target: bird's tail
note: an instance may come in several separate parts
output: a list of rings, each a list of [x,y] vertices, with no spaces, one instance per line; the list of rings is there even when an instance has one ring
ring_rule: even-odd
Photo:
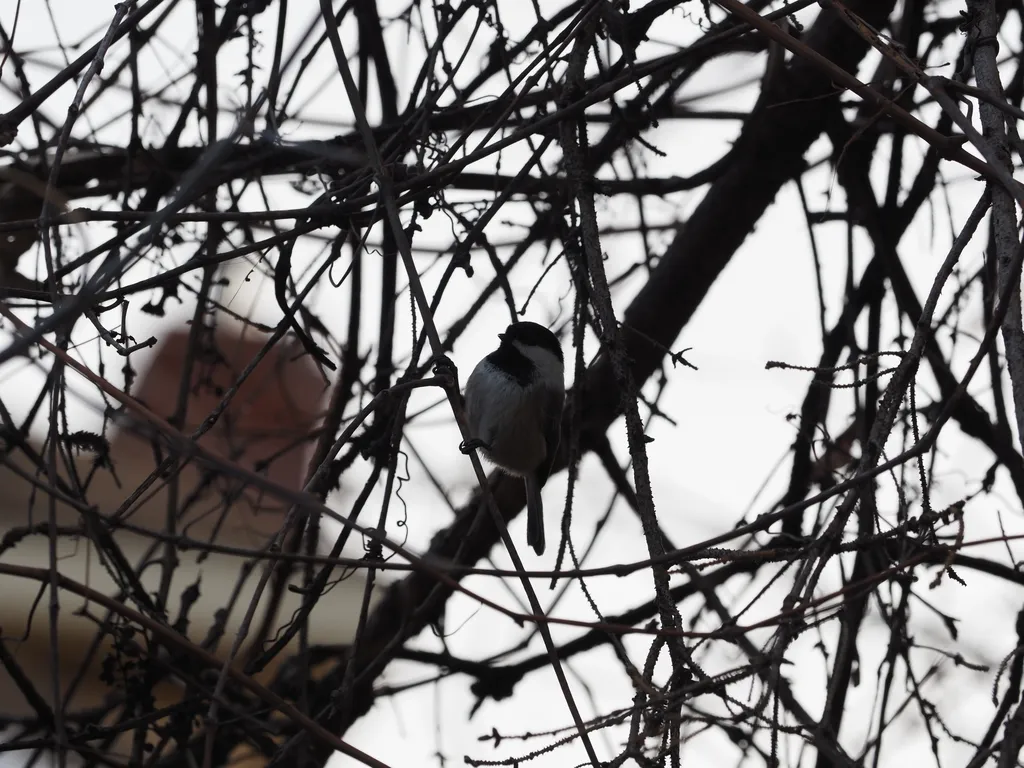
[[[537,555],[543,555],[545,548],[545,535],[543,515],[543,507],[540,482],[533,473],[524,478],[526,488],[527,510],[528,517],[527,522],[527,542],[535,551]]]

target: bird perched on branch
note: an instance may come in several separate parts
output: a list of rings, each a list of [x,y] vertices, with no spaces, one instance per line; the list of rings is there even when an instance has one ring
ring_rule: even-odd
[[[465,391],[466,412],[472,439],[462,446],[464,453],[479,447],[487,459],[508,474],[523,478],[526,488],[527,510],[527,541],[539,556],[546,550],[541,488],[549,473],[559,441],[561,416],[565,395],[563,354],[557,338],[550,330],[536,323],[525,321],[510,324],[504,333],[498,335],[500,345],[479,362],[468,379]]]

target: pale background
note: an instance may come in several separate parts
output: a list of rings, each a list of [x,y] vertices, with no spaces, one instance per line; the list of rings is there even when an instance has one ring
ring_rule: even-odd
[[[728,530],[742,517],[764,512],[785,487],[795,426],[786,416],[797,412],[811,374],[763,369],[768,359],[813,366],[819,355],[817,307],[810,251],[796,188],[789,184],[729,265],[677,342],[699,370],[675,370],[661,406],[679,425],[655,422],[648,451],[660,520],[681,547]],[[520,683],[512,700],[487,703],[469,720],[469,679],[456,674],[438,686],[423,685],[380,702],[344,738],[392,766],[435,764],[439,750],[457,765],[463,758],[497,759],[531,751],[545,742],[505,740],[497,749],[479,739],[496,727],[504,735],[548,730],[571,723],[552,671],[543,669]],[[927,597],[959,619],[960,642],[953,644],[939,621],[916,614],[918,642],[962,652],[971,662],[992,664],[989,674],[954,668],[947,659],[929,693],[961,734],[977,737],[994,712],[990,695],[995,667],[1016,645],[1012,625],[1022,595],[978,573],[963,573],[968,589],[946,581]],[[22,3],[16,42],[37,85],[64,63],[54,37],[86,47],[102,35],[113,11],[109,2],[57,0]],[[926,205],[900,246],[918,294],[924,297],[937,266],[983,188],[965,169],[946,165],[950,205]],[[726,152],[740,122],[665,120],[645,137],[669,155],[651,159],[650,174],[688,176]],[[291,110],[302,118],[280,127],[287,142],[329,137],[351,129],[351,112],[325,45],[308,76]],[[437,408],[409,429],[407,439],[457,502],[466,499],[475,482],[448,414]],[[448,604],[448,644],[455,654],[480,659],[506,650],[523,636],[511,623],[459,595]],[[735,56],[703,70],[686,91],[696,107],[744,109],[754,104],[763,56]],[[168,83],[168,98],[183,99],[191,82],[175,82],[193,66],[195,23],[191,4],[181,4],[142,71],[154,86]],[[628,705],[632,691],[607,648],[571,660],[569,676],[584,715]],[[991,459],[949,425],[932,490],[936,510],[974,490]],[[398,500],[407,525],[389,532],[419,551],[452,516],[415,461]],[[626,562],[646,556],[639,523],[619,501],[590,563]],[[822,657],[809,633],[792,648],[789,675],[806,710],[819,713],[823,702]],[[588,458],[576,491],[576,541],[587,542],[610,497],[610,486],[594,459]],[[838,317],[845,264],[845,225],[837,223],[816,228],[825,268],[828,321]],[[968,540],[998,535],[997,510],[1011,534],[1024,528],[1017,504],[998,493],[973,501],[967,521]],[[493,345],[508,316],[497,302],[479,317],[453,353],[463,374]],[[642,573],[628,578],[593,578],[588,585],[606,615],[637,603],[651,593],[650,575]],[[554,268],[531,306],[529,318],[545,323],[565,323],[571,310],[564,264]],[[40,385],[45,371],[20,359],[0,368],[0,396],[16,414],[28,407],[24,396]],[[871,681],[850,692],[842,741],[857,753],[872,714]],[[394,26],[388,35],[400,91],[406,95],[422,58],[421,44]],[[694,2],[660,20],[650,36],[677,45],[699,36],[703,15]],[[437,320],[443,332],[490,277],[485,258],[473,280],[458,272]],[[126,91],[103,98],[109,124],[97,123],[101,107],[82,117],[77,130],[93,127],[100,139],[115,144],[125,135]],[[701,190],[645,200],[649,222],[682,221],[701,198]],[[255,280],[232,298],[232,306],[270,324],[280,317],[274,300]],[[322,319],[342,338],[348,303],[347,286],[334,290],[326,281],[314,298]],[[842,192],[825,165],[806,178],[813,209],[843,209]],[[860,642],[864,675],[873,676],[888,633],[870,611]],[[709,766],[729,751],[721,735],[713,730],[684,746],[683,759]],[[160,320],[134,311],[130,326],[138,340],[181,321],[193,311],[187,300]],[[610,274],[641,257],[635,235],[604,238]],[[99,427],[96,396],[72,377],[75,421],[85,430]],[[314,2],[291,4],[286,53],[305,44],[300,34],[319,11]],[[908,729],[898,765],[931,760],[928,737],[919,725]],[[521,601],[519,586],[472,576],[465,585],[504,604]],[[599,214],[603,226],[636,223],[634,201],[601,199]],[[415,241],[418,246],[448,247],[451,232],[445,218],[435,215]],[[223,136],[234,126],[229,105],[244,106],[244,90],[230,88],[229,67],[222,63]],[[397,685],[425,678],[431,670],[400,661],[390,666],[380,683]],[[487,230],[491,243],[516,243],[514,203]],[[540,252],[526,255],[536,268],[521,267],[510,278],[520,303],[542,266]],[[309,201],[283,178],[271,183],[276,207],[302,206]],[[407,292],[398,299],[397,359],[410,347]],[[788,583],[783,579],[747,617],[751,621],[776,612]],[[575,588],[553,611],[562,617],[593,618]],[[537,759],[537,766],[567,766],[586,760],[575,745]],[[159,141],[175,108],[147,116],[142,141]],[[329,502],[344,514],[362,475],[356,470]],[[65,86],[43,109],[60,124],[74,92]],[[504,21],[514,39],[531,17],[512,10],[522,0],[507,0]],[[960,264],[968,275],[982,263],[983,233],[966,249]],[[727,644],[704,658],[710,673],[738,661]],[[733,580],[721,593],[752,598],[763,581]],[[984,319],[978,301],[962,321],[963,332],[981,336]],[[110,234],[101,224],[74,230],[86,249]],[[292,272],[298,275],[319,244],[310,237],[297,248]],[[84,361],[98,360],[93,328],[79,325]],[[554,477],[544,491],[550,511],[564,496],[565,474]],[[840,396],[830,415],[833,434],[842,430],[851,411]],[[957,765],[973,750],[944,740],[943,755]],[[610,433],[619,457],[626,459],[625,434],[620,422]],[[554,555],[538,559],[522,547],[526,567],[551,567]],[[954,372],[962,374],[975,344],[965,339]],[[926,369],[918,378],[920,401],[935,392]],[[991,399],[981,373],[970,390],[984,404]],[[620,311],[640,284],[636,279],[615,296]],[[857,260],[861,269],[870,255],[866,240],[857,232]],[[503,157],[505,172],[526,156],[520,146]],[[269,72],[272,39],[265,33],[261,77]],[[828,155],[828,143],[821,139],[807,155],[812,162]],[[598,736],[594,744],[605,759],[619,750]],[[340,31],[352,51],[355,29],[351,16]],[[573,638],[580,630],[554,626],[555,641]],[[441,271],[437,266],[423,277],[429,296]],[[132,274],[137,280],[154,274],[155,266],[141,263]],[[411,410],[436,401],[433,393],[413,397]],[[627,637],[626,648],[641,654],[648,641]],[[0,7],[2,22],[12,28],[13,2]],[[377,308],[368,304],[363,328],[374,328]],[[373,261],[368,260],[367,296],[375,295]],[[182,143],[199,142],[201,134],[193,121]],[[438,640],[426,633],[416,646],[439,650]],[[889,308],[882,341],[897,334]],[[728,83],[740,86],[714,98],[700,98]],[[220,59],[227,63],[233,46],[242,57],[244,41],[233,41]],[[468,35],[455,31],[449,49],[464,45]],[[875,68],[870,54],[861,68],[862,80]],[[517,519],[511,534],[522,542],[524,524]],[[908,152],[923,156],[921,143],[908,140]],[[0,111],[15,104],[9,93],[2,93]],[[537,637],[525,653],[544,652]],[[494,563],[506,567],[508,557],[495,551]],[[259,21],[272,26],[277,14],[268,12]],[[21,269],[30,273],[32,254],[25,255]],[[880,505],[893,490],[882,483]],[[797,17],[809,25],[814,8]],[[1020,46],[1004,38],[1004,52]],[[949,304],[947,289],[937,315]],[[684,622],[694,612],[683,603]],[[254,193],[248,205],[263,205]],[[371,122],[380,115],[370,103]]]

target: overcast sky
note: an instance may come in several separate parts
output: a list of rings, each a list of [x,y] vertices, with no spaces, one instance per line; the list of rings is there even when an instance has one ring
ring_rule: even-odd
[[[712,289],[676,344],[699,370],[675,369],[660,406],[676,424],[654,421],[648,450],[659,517],[675,543],[683,547],[730,529],[741,519],[767,511],[787,484],[794,421],[811,374],[764,369],[769,359],[814,366],[820,353],[816,292],[807,230],[795,185],[787,185]],[[438,750],[458,765],[464,755],[489,760],[530,752],[547,741],[478,742],[496,727],[504,736],[548,730],[570,724],[553,672],[545,668],[520,683],[512,700],[485,703],[471,720],[470,678],[460,675],[383,700],[345,735],[351,743],[393,766],[430,764]],[[402,484],[398,524],[388,534],[421,551],[452,515],[425,472],[437,476],[456,502],[467,499],[475,481],[449,416],[437,408],[408,429],[409,479]],[[113,12],[109,0],[23,1],[15,41],[37,86],[64,63],[54,40],[86,47],[101,36]],[[1013,649],[1012,620],[1021,595],[972,572],[968,590],[947,580],[927,597],[960,620],[958,649],[973,662],[995,664]],[[948,205],[926,205],[900,245],[919,297],[925,296],[938,265],[983,188],[963,168],[947,165]],[[666,155],[646,154],[651,176],[690,175],[726,152],[739,129],[739,121],[665,121],[644,136]],[[312,64],[292,108],[296,119],[280,127],[280,138],[294,143],[348,131],[352,116],[326,47]],[[196,40],[193,6],[183,2],[140,64],[144,81],[177,102],[188,94]],[[522,629],[459,595],[446,610],[447,646],[457,655],[476,659],[507,651],[524,636]],[[683,92],[700,108],[747,109],[753,104],[764,57],[745,54],[706,67]],[[947,665],[930,694],[961,733],[976,736],[992,717],[991,676]],[[628,705],[633,692],[611,653],[604,648],[571,661],[569,676],[585,716]],[[950,425],[937,463],[932,505],[938,509],[974,491],[991,459]],[[589,562],[595,565],[643,558],[647,552],[638,522],[619,500]],[[610,486],[593,457],[585,459],[576,493],[575,534],[578,547],[589,541],[610,500]],[[846,225],[835,223],[815,227],[824,266],[828,322],[839,317],[846,264]],[[810,713],[821,711],[823,659],[810,632],[795,643],[787,675]],[[495,343],[508,315],[497,301],[480,314],[453,354],[463,376]],[[113,146],[125,140],[130,93],[111,93],[78,121],[77,136],[92,131]],[[639,603],[652,592],[649,573],[594,579],[587,584],[605,615]],[[530,305],[529,318],[558,328],[571,317],[567,270],[557,264]],[[968,525],[969,540],[999,535],[998,510],[1009,533],[1023,529],[1020,509],[998,492],[973,504]],[[15,412],[25,412],[46,371],[19,359],[0,367],[0,398]],[[279,311],[259,279],[234,289],[247,266],[236,264],[223,299],[261,322],[276,323]],[[698,3],[660,18],[644,55],[653,55],[701,35]],[[443,332],[493,274],[482,257],[472,279],[460,271],[436,321]],[[406,96],[422,59],[422,45],[395,25],[388,34],[401,93]],[[230,55],[243,67],[244,40],[235,40],[221,54],[223,135],[233,128],[231,109],[245,106],[245,90],[231,75]],[[648,222],[683,221],[704,194],[702,189],[644,201]],[[813,210],[842,209],[844,200],[827,164],[805,177]],[[326,284],[315,294],[316,308],[330,329],[343,338],[349,292]],[[873,680],[850,694],[845,736],[859,745],[872,713]],[[160,333],[192,314],[188,293],[162,320],[131,309],[130,326],[137,339]],[[985,324],[979,301],[964,314],[954,372],[961,375]],[[486,230],[491,243],[515,245],[530,214],[512,204]],[[643,257],[636,236],[616,236],[602,242],[613,275]],[[98,397],[81,381],[69,383],[78,396],[69,412],[82,429],[99,427]],[[718,731],[689,742],[683,754],[693,765],[711,765],[727,746]],[[889,632],[872,614],[864,631],[862,668],[873,674]],[[467,587],[507,605],[523,600],[519,586],[484,577],[469,577]],[[601,199],[598,215],[604,227],[637,223],[634,200]],[[546,263],[538,250],[512,275],[512,288],[521,304]],[[291,3],[286,39],[299,46],[317,3]],[[90,366],[102,358],[115,372],[121,365],[94,342],[95,329],[80,323],[76,337]],[[312,199],[283,178],[270,183],[275,208],[306,206]],[[160,143],[177,109],[171,106],[144,116],[143,142]],[[897,760],[910,766],[931,756],[928,735],[910,730]],[[436,215],[416,238],[417,246],[448,247],[451,223]],[[397,661],[379,681],[395,686],[429,677],[430,668]],[[954,648],[939,619],[917,616],[919,642]],[[69,230],[72,250],[85,251],[111,234],[103,224]],[[743,618],[749,623],[777,612],[788,584],[785,579]],[[531,15],[516,13],[526,0],[500,0],[511,38],[525,31]],[[558,616],[594,619],[576,587],[553,610]],[[584,762],[583,749],[572,745],[532,762],[540,768]],[[398,358],[410,349],[408,292],[398,298]],[[349,508],[365,468],[358,468],[329,502],[342,513]],[[740,654],[729,646],[712,650],[704,659],[709,674],[732,667]],[[732,581],[724,592],[741,605],[765,585],[763,579]],[[268,74],[276,12],[262,15],[262,78]],[[550,518],[555,518],[567,483],[563,472],[544,488]],[[74,92],[65,86],[42,111],[60,125]],[[984,237],[979,235],[963,254],[962,271],[969,275],[982,264]],[[309,238],[296,249],[294,273],[299,275],[324,244]],[[594,741],[602,758],[618,753],[621,730]],[[834,406],[828,427],[835,434],[844,430],[852,411]],[[523,546],[520,552],[527,567],[551,567],[555,548],[539,559]],[[937,393],[929,373],[921,371],[918,398],[926,402]],[[619,458],[628,456],[621,421],[609,433]],[[529,151],[519,147],[503,157],[503,170],[513,172]],[[615,295],[620,312],[640,284],[640,274]],[[630,637],[624,643],[635,659],[642,659],[650,640]],[[858,271],[871,255],[865,236],[855,233]],[[888,305],[882,343],[891,343],[898,332]],[[973,750],[944,741],[953,765]],[[831,147],[820,140],[807,155],[812,162],[828,156]],[[481,61],[490,38],[472,43],[470,63]],[[450,51],[468,44],[469,32],[460,29],[450,37]],[[158,267],[143,261],[128,277],[148,278]],[[983,376],[971,388],[982,403],[991,401]],[[439,651],[441,643],[427,632],[415,646]],[[442,270],[436,266],[423,276],[429,296]],[[429,391],[411,398],[412,410],[437,400]],[[0,3],[0,21],[11,30],[14,8]],[[576,637],[581,630],[555,626],[555,641]],[[182,143],[200,142],[202,130],[193,121]],[[375,265],[367,273],[367,296],[377,295]],[[727,83],[741,85],[720,96],[699,99]],[[951,281],[938,306],[942,315],[957,284]],[[512,535],[524,542],[525,517],[513,524]],[[353,49],[354,26],[349,18],[341,31]],[[368,306],[363,327],[374,328],[377,308]],[[255,210],[264,203],[253,191],[242,203]],[[538,637],[519,656],[544,652]],[[891,503],[892,486],[883,484],[879,503]],[[694,629],[715,629],[715,621],[702,616]],[[868,78],[877,58],[868,56],[860,75]],[[125,39],[110,49],[112,58],[124,55]],[[922,157],[922,144],[910,141],[907,152]],[[0,112],[17,102],[2,92]],[[814,8],[798,15],[805,25],[814,20]],[[26,254],[21,269],[31,273],[34,258]],[[495,551],[494,563],[507,567],[507,557]],[[684,622],[693,616],[693,606],[682,605]],[[537,581],[542,602],[553,596]],[[667,245],[671,231],[651,237]],[[546,167],[554,169],[559,154],[552,152]],[[27,123],[20,138],[33,144]],[[14,83],[9,64],[2,82]],[[545,11],[561,4],[541,1]],[[872,169],[884,181],[884,166]]]

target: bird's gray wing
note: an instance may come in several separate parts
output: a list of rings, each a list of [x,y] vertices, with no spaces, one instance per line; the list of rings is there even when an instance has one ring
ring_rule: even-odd
[[[542,415],[544,435],[546,446],[546,455],[538,474],[538,483],[543,484],[549,475],[559,446],[561,430],[562,414],[564,402],[564,390],[545,390],[542,408]]]

